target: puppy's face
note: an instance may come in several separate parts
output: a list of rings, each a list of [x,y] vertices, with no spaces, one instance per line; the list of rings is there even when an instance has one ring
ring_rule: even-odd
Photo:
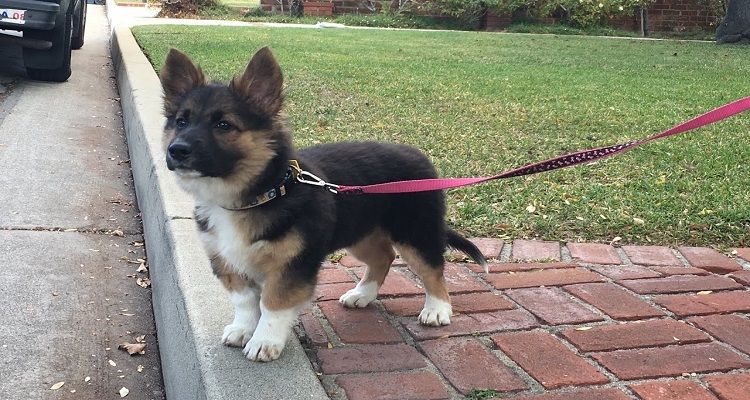
[[[184,54],[174,49],[170,50],[160,76],[164,92],[164,109],[167,120],[163,141],[165,146],[167,166],[183,180],[206,178],[217,178],[223,181],[235,181],[240,184],[256,177],[275,154],[275,138],[271,127],[282,107],[282,76],[279,66],[268,48],[263,48],[254,55],[244,72],[234,78],[228,86],[212,83],[208,85],[201,70]]]

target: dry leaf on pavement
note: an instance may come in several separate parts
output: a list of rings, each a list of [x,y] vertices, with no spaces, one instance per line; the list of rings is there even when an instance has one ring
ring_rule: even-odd
[[[61,381],[54,384],[50,387],[50,390],[57,390],[61,388],[65,383],[64,381]]]
[[[138,279],[137,277],[136,283],[140,286],[144,288],[148,288],[151,284],[151,282],[149,278],[145,278],[139,277]]]
[[[141,354],[145,354],[145,349],[146,343],[129,343],[125,342],[127,343],[122,343],[118,345],[118,349],[120,349],[128,352],[129,355]]]

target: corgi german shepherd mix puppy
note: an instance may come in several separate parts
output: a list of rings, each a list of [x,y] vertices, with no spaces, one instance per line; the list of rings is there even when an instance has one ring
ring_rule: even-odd
[[[289,160],[298,160],[299,167],[329,182],[348,185],[362,185],[401,180],[436,178],[436,170],[426,156],[414,148],[402,145],[371,142],[354,142],[320,145],[297,151],[292,144],[290,128],[282,107],[282,72],[270,50],[264,47],[254,55],[243,73],[233,78],[228,85],[208,82],[201,70],[184,54],[174,49],[170,50],[160,76],[164,91],[164,111],[167,120],[163,140],[168,168],[175,173],[179,185],[196,199],[195,220],[214,272],[229,292],[235,311],[234,321],[225,327],[222,340],[225,345],[243,347],[246,357],[255,361],[272,361],[280,356],[299,310],[313,296],[317,273],[326,255],[343,248],[368,265],[363,279],[338,300],[346,307],[365,307],[375,299],[395,257],[394,247],[423,280],[426,291],[425,305],[418,318],[423,325],[449,325],[452,311],[443,276],[444,252],[447,246],[463,251],[483,266],[487,264],[477,246],[445,226],[445,194],[441,191],[406,194],[374,195],[336,195],[322,188],[299,182]]]

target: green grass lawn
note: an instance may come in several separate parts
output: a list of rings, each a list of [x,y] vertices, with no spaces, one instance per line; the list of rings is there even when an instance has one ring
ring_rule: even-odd
[[[260,6],[260,0],[217,0],[217,3],[227,6],[238,7],[244,7],[251,8]]]
[[[212,78],[226,80],[243,68],[251,54],[261,46],[271,45],[285,72],[288,110],[299,146],[336,141],[370,139],[406,143],[419,147],[431,157],[443,176],[470,176],[490,174],[561,153],[627,141],[649,135],[729,101],[749,95],[747,47],[668,41],[640,41],[570,36],[507,35],[471,32],[430,32],[340,29],[316,30],[162,26],[134,27],[137,39],[158,71],[169,47],[177,47],[192,56]],[[589,240],[609,242],[620,236],[622,243],[712,245],[721,247],[750,246],[750,112],[725,122],[676,138],[671,138],[595,164],[450,191],[448,222],[468,234],[510,238],[533,237],[554,240]]]

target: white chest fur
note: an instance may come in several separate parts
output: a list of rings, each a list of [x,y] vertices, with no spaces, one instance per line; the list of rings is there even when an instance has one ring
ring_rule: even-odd
[[[262,283],[264,279],[261,268],[253,263],[258,259],[257,254],[261,253],[268,243],[264,240],[252,241],[251,223],[243,216],[239,216],[233,211],[229,211],[216,206],[199,206],[197,212],[200,217],[207,220],[209,231],[201,232],[200,236],[209,255],[218,254],[236,272],[254,280],[258,283]]]

